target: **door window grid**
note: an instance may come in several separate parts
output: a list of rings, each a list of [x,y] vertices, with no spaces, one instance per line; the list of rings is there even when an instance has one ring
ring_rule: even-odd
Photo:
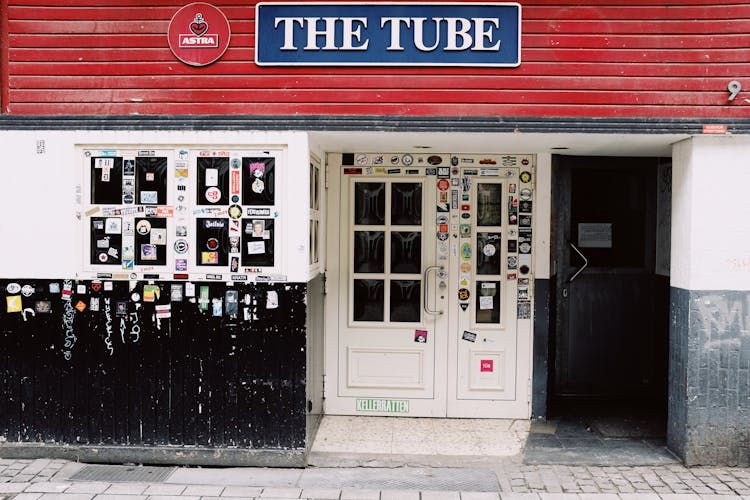
[[[491,326],[502,327],[504,298],[506,292],[503,288],[507,257],[505,250],[507,237],[507,230],[503,233],[502,221],[507,220],[507,208],[504,202],[506,195],[502,180],[484,179],[473,186],[473,198],[475,202],[476,224],[472,239],[474,244],[473,264],[472,268],[475,298],[472,310],[472,325],[479,328]]]
[[[422,324],[423,318],[421,306],[423,289],[421,271],[425,257],[423,241],[424,229],[423,202],[424,186],[422,180],[391,180],[370,179],[351,182],[350,201],[350,212],[352,216],[349,233],[353,247],[350,259],[350,286],[352,290],[349,311],[350,322],[363,326],[368,324],[389,325]]]

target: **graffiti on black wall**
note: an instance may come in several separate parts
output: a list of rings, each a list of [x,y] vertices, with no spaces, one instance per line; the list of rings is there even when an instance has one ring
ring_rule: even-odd
[[[6,307],[0,313],[0,399],[9,404],[0,406],[0,437],[11,442],[48,442],[80,444],[233,446],[261,449],[303,449],[305,436],[305,284],[291,283],[278,284],[44,280],[0,280],[0,285],[6,294]]]

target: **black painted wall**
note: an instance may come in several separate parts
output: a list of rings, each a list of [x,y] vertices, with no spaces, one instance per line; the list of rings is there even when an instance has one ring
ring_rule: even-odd
[[[73,295],[67,301],[61,292],[50,293],[50,283],[66,288],[64,280],[1,280],[0,285],[7,296],[19,296],[26,313],[0,310],[0,434],[7,442],[0,447],[0,457],[11,443],[50,443],[76,445],[112,445],[123,447],[191,446],[220,449],[305,451],[306,284],[196,283],[196,296],[203,285],[209,287],[207,310],[201,310],[199,297],[171,297],[171,284],[180,285],[184,296],[185,283],[158,282],[159,298],[154,302],[144,302],[144,282],[114,282],[111,292],[90,281],[71,281]],[[171,305],[171,318],[156,319],[155,305]],[[8,284],[29,285],[30,296],[8,292]],[[237,314],[227,304],[227,292],[237,291]],[[99,311],[91,311],[91,299],[99,298]],[[117,316],[118,305],[127,307],[127,316]],[[268,297],[274,291],[278,298],[278,308]],[[85,285],[86,293],[77,293],[78,285]],[[51,312],[41,312],[46,304],[49,300]],[[34,312],[38,301],[42,301],[40,312]]]
[[[750,291],[692,291],[672,287],[671,292],[668,446],[688,465],[712,464],[710,465],[750,466]]]

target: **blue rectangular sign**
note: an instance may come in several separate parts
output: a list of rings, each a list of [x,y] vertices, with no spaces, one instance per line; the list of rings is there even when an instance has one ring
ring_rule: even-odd
[[[256,65],[265,66],[476,66],[515,67],[520,65],[521,7],[518,3],[261,3],[256,5]]]

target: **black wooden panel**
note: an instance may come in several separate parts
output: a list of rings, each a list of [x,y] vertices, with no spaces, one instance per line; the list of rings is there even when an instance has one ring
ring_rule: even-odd
[[[6,290],[9,283],[34,286],[34,293],[22,298],[23,309],[34,309],[35,301],[51,301],[52,313],[25,314],[0,309],[0,399],[8,404],[0,405],[0,435],[10,442],[54,442],[66,444],[171,445],[195,445],[265,449],[303,449],[305,441],[305,284],[254,284],[196,283],[197,297],[201,286],[210,287],[208,309],[203,311],[196,296],[173,302],[170,293],[172,284],[179,284],[184,292],[185,283],[158,282],[158,297],[152,302],[145,301],[147,283],[113,282],[111,291],[99,282],[0,280],[0,286]],[[237,315],[226,315],[227,290],[236,291],[239,298]],[[51,293],[49,284],[70,285],[72,292],[68,301],[60,291]],[[156,319],[156,305],[171,305],[171,318]],[[278,295],[278,307],[268,309],[268,292]],[[222,300],[221,309],[213,310],[212,299]],[[98,310],[92,310],[92,299],[98,299]],[[126,306],[126,313],[118,315],[118,306]]]

